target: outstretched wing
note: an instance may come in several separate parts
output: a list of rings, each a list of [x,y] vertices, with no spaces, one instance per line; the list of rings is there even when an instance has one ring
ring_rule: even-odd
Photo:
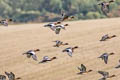
[[[72,56],[72,52],[67,52],[67,53],[71,58]]]
[[[33,60],[37,61],[37,57],[34,53],[34,55],[32,55]]]
[[[104,71],[99,71],[97,72],[103,76],[103,78],[108,78],[109,77],[109,73]]]
[[[108,61],[108,56],[106,55],[104,55],[104,61],[106,65]]]
[[[81,68],[83,72],[86,72],[86,68],[85,65],[81,64]]]
[[[55,33],[58,34],[60,33],[61,28],[56,28]]]

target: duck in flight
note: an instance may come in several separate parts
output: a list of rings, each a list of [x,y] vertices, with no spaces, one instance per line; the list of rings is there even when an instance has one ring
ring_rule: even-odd
[[[67,52],[67,54],[71,57],[72,57],[72,53],[75,52],[73,51],[79,47],[77,46],[73,47],[69,47],[63,50],[62,52]]]
[[[44,56],[42,61],[38,62],[41,63],[43,63],[51,61],[57,59],[57,57],[55,57],[49,58],[48,56]]]
[[[11,19],[3,19],[5,20],[0,20],[0,24],[6,26],[8,26],[8,23],[14,21]]]
[[[62,18],[62,20],[60,21],[70,20],[74,18],[74,16],[67,15],[64,11],[61,12]]]
[[[30,50],[24,53],[23,54],[23,55],[26,54],[28,59],[29,58],[32,56],[33,60],[37,61],[37,59],[36,52],[40,51],[40,49],[36,49],[34,50]]]
[[[56,45],[55,43],[54,47],[58,47],[62,45],[68,45],[68,43],[64,43],[61,41],[57,40],[52,42],[56,42]]]
[[[22,78],[18,77],[16,78],[14,73],[12,72],[8,73],[10,72],[5,72],[5,73],[7,76],[9,80],[18,80]]]
[[[103,76],[101,79],[98,80],[107,80],[105,79],[115,77],[115,75],[111,75],[110,77],[109,72],[101,71],[99,71],[97,72]]]
[[[52,30],[54,31],[56,27],[57,24],[61,24],[61,22],[56,22],[52,23],[48,23],[47,25],[44,25],[44,27],[48,27]]]
[[[110,55],[114,55],[116,53],[111,52],[113,53],[111,53],[107,54],[109,53],[104,53],[99,57],[97,58],[102,58],[100,59],[104,60],[105,64],[109,63],[108,62],[108,58]]]
[[[116,37],[116,35],[109,36],[107,33],[106,35],[102,36],[101,40],[99,41],[107,41],[105,40],[110,39]]]
[[[92,71],[93,70],[88,70],[87,72],[86,67],[86,66],[82,64],[81,63],[81,67],[78,67],[78,71],[79,69],[80,71],[78,74],[88,73]]]
[[[107,15],[108,12],[109,14],[109,7],[110,3],[114,2],[116,0],[111,0],[107,2],[105,1],[97,4],[100,5],[101,5],[101,9],[104,14]]]
[[[64,24],[66,25],[58,25],[54,27],[54,30],[56,34],[59,34],[62,28],[63,29],[65,30],[65,26],[68,26],[68,24]]]

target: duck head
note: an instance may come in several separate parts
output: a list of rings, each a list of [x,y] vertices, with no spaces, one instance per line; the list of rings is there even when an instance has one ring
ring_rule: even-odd
[[[74,49],[79,48],[78,46],[75,46]]]
[[[36,52],[41,50],[39,49],[37,49],[33,51],[35,51]]]
[[[68,26],[68,24],[63,25],[66,26]]]
[[[111,52],[113,53],[108,54],[110,55],[114,55],[116,53]]]
[[[116,35],[111,36],[114,37],[116,37]]]
[[[63,44],[66,45],[70,45],[67,43]]]

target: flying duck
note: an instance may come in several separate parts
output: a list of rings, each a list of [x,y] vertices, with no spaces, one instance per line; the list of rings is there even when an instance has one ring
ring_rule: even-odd
[[[56,27],[56,25],[62,23],[60,22],[56,22],[54,23],[50,23],[46,25],[44,25],[44,27],[48,27],[52,30],[54,31]]]
[[[116,35],[109,36],[107,33],[106,35],[102,36],[101,40],[99,41],[107,41],[105,40],[110,39],[116,37]]]
[[[102,58],[100,59],[104,60],[105,64],[107,64],[108,60],[108,56],[110,55],[114,55],[113,51],[112,53],[107,54],[109,53],[104,53],[99,57],[97,58]]]
[[[110,0],[109,2],[105,2],[105,1],[98,4],[99,5],[101,5],[101,9],[104,14],[107,15],[108,12],[109,14],[109,7],[110,3],[114,2],[116,0]]]
[[[5,72],[5,73],[7,76],[9,80],[15,80],[22,79],[19,77],[16,78],[14,73],[13,72],[7,73],[9,72]]]
[[[70,20],[68,19],[73,19],[74,17],[75,16],[71,16],[67,15],[63,10],[61,14],[62,16],[62,20],[60,21]]]
[[[109,72],[102,71],[98,71],[98,73],[102,75],[104,77],[100,79],[102,80],[106,80],[107,78],[111,78],[116,76],[114,75],[109,76]]]
[[[65,26],[68,26],[68,24],[63,25],[62,23],[61,25],[57,25],[56,27],[60,27],[65,30]]]
[[[72,57],[72,53],[75,51],[73,50],[78,48],[78,46],[74,46],[76,47],[69,47],[63,50],[62,52],[67,52],[67,54],[71,57]]]
[[[0,80],[6,80],[6,76],[4,75],[0,75]]]
[[[54,59],[58,59],[55,57],[49,58],[48,56],[44,56],[42,61],[38,62],[41,63],[43,63],[54,60]]]
[[[66,25],[60,25],[54,26],[54,30],[56,34],[59,34],[61,29],[64,29],[65,31],[65,26],[68,26],[68,24],[64,24]]]
[[[0,20],[0,24],[6,26],[8,26],[8,23],[14,21],[11,19],[7,19],[3,20]]]
[[[62,45],[68,45],[68,43],[64,43],[61,41],[57,40],[52,42],[56,42],[56,45],[55,43],[54,47],[58,47]]]
[[[114,68],[120,68],[120,59],[119,61],[119,65],[118,65]]]
[[[29,59],[32,55],[33,60],[37,61],[37,57],[35,52],[39,51],[41,50],[37,49],[35,50],[30,50],[24,53],[23,52],[23,56],[25,53]]]
[[[77,74],[81,74],[91,72],[93,70],[90,70],[86,71],[86,66],[82,64],[80,65],[82,66],[77,68],[81,71]]]

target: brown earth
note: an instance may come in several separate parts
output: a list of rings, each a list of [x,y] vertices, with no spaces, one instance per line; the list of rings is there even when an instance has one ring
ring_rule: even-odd
[[[4,74],[4,70],[9,72],[11,71],[16,74],[17,77],[21,77],[22,79],[23,80],[97,80],[102,77],[101,75],[97,73],[98,70],[102,70],[110,72],[111,75],[114,74],[117,76],[108,80],[120,80],[120,69],[117,69],[113,68],[118,64],[118,61],[120,58],[120,18],[113,18],[111,19],[90,20],[82,21],[77,21],[67,22],[70,26],[66,27],[66,30],[62,30],[60,34],[61,35],[56,35],[53,31],[47,28],[43,27],[44,24],[32,24],[12,25],[7,26],[9,27],[0,26],[0,74]],[[42,51],[36,53],[38,57],[39,61],[38,62],[33,60],[32,58],[29,59],[22,55],[22,53],[31,49],[35,49],[38,48]],[[109,57],[109,60],[107,65],[100,59],[96,58],[105,52],[115,52],[115,55]],[[76,74],[80,71],[76,68],[81,65],[79,64],[85,64],[87,67],[87,69],[91,69],[94,71],[87,74],[82,75],[78,75]],[[79,49],[76,49],[74,53],[72,58],[67,55],[67,54],[62,52],[62,50],[70,46],[77,46],[75,45],[79,46]],[[57,58],[56,60],[43,64],[39,64],[37,63],[41,60],[42,60],[43,56],[47,56],[51,57],[56,56]],[[60,40],[64,42],[68,42],[70,45],[66,46],[62,46],[58,48],[53,47],[54,43],[55,42],[51,42],[55,40]],[[104,34],[117,35],[117,37],[111,39],[104,42],[99,41]]]

